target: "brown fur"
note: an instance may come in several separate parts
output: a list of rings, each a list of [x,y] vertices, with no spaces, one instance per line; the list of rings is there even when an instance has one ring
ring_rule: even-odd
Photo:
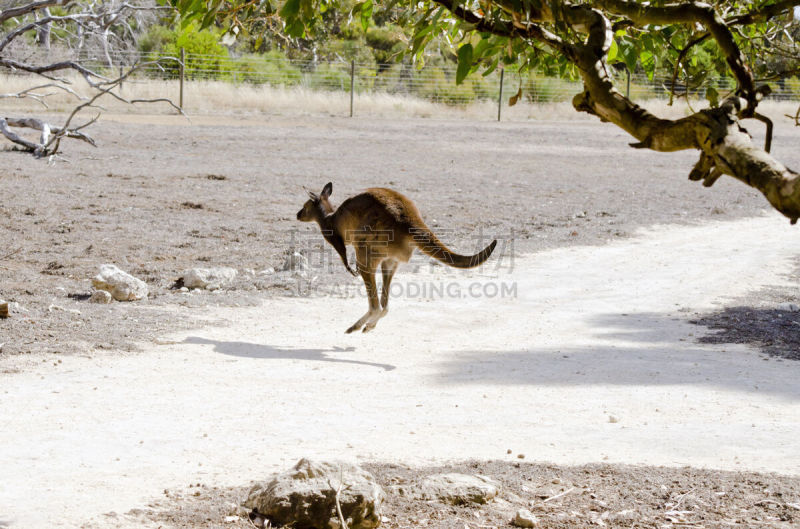
[[[378,320],[386,314],[391,281],[399,263],[409,261],[415,248],[444,263],[459,268],[471,268],[479,265],[488,259],[496,245],[496,239],[477,255],[469,256],[455,254],[442,243],[425,224],[412,200],[393,190],[384,188],[372,188],[345,200],[335,211],[329,201],[333,185],[329,182],[319,195],[309,192],[310,198],[297,215],[298,221],[315,221],[319,224],[325,238],[336,249],[348,271],[354,275],[359,272],[364,281],[369,299],[369,311],[348,329],[348,333],[361,329],[366,333],[374,328]],[[349,243],[356,249],[357,272],[351,268],[347,258],[346,247]],[[382,291],[379,303],[375,275],[380,265],[382,275]]]

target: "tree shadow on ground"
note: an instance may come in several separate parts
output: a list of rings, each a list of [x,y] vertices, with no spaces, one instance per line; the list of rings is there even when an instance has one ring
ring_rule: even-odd
[[[793,362],[777,365],[772,362],[753,362],[753,356],[716,347],[712,349],[698,345],[691,328],[682,318],[648,313],[610,314],[590,319],[589,325],[597,330],[595,343],[578,343],[571,340],[562,347],[553,345],[506,351],[465,351],[443,364],[439,376],[440,382],[460,384],[477,383],[540,385],[589,385],[596,384],[640,386],[703,385],[738,391],[771,393],[800,401],[800,386],[787,370],[795,370],[800,376],[800,365]]]
[[[331,357],[329,353],[344,353],[356,351],[354,347],[334,347],[329,349],[291,348],[244,342],[210,340],[200,337],[187,337],[182,343],[193,344],[213,345],[215,352],[233,356],[258,359],[289,359],[354,364],[380,368],[386,371],[394,370],[396,366],[389,364],[376,363],[352,359]]]
[[[697,342],[709,344],[746,344],[759,349],[764,353],[774,357],[800,361],[800,312],[773,309],[739,306],[726,308],[722,311],[702,316],[688,322],[706,327],[716,333],[699,338]]]

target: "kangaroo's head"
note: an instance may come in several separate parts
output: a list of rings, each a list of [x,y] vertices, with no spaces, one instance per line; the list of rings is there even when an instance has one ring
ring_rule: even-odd
[[[318,195],[310,191],[308,193],[310,198],[306,202],[301,210],[297,214],[297,219],[306,222],[320,220],[334,211],[328,199],[332,191],[332,183],[328,182],[324,187],[321,193]]]

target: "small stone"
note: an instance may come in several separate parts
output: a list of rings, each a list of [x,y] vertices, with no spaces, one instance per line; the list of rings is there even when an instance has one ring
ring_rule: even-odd
[[[526,509],[521,509],[517,511],[517,512],[511,523],[516,527],[529,528],[533,528],[539,525],[539,522],[535,515]]]
[[[0,300],[0,318],[8,318],[10,315],[9,303],[2,300]]]
[[[104,290],[95,290],[89,298],[89,302],[93,303],[106,304],[113,302],[113,296],[108,292]]]
[[[785,303],[780,303],[777,307],[777,309],[783,311],[796,312],[800,311],[800,305],[794,303],[788,302],[783,302]]]
[[[232,523],[236,522],[240,520],[239,516],[236,516],[232,515],[230,516],[226,516],[224,520],[225,522],[226,523]]]
[[[237,270],[229,267],[219,267],[215,268],[196,268],[184,271],[182,278],[184,287],[211,290],[216,290],[228,285],[233,282],[237,275]]]
[[[117,301],[133,301],[142,299],[147,297],[148,293],[148,287],[144,282],[121,270],[113,264],[105,264],[100,267],[100,273],[91,281],[95,289],[108,291]]]
[[[275,273],[275,269],[272,267],[268,267],[270,268],[267,268],[258,272],[258,275],[271,275]]]
[[[521,453],[517,455],[518,460],[519,459],[523,459],[525,458],[525,454]]]
[[[512,449],[508,448],[510,449],[507,449],[507,454],[512,454]]]
[[[612,415],[609,415],[608,420],[609,423],[618,423],[620,419]]]
[[[414,486],[412,495],[423,500],[437,500],[452,505],[485,504],[497,496],[501,487],[499,483],[492,479],[481,475],[470,475],[455,473],[429,475]]]

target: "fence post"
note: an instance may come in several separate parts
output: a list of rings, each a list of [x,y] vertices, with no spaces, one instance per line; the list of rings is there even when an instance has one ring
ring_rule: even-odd
[[[626,93],[626,98],[630,99],[630,90],[631,78],[631,74],[630,70],[626,67],[627,76]]]
[[[179,107],[182,111],[184,104],[184,87],[185,65],[185,49],[181,46],[180,53],[180,78]]]
[[[350,78],[350,117],[353,117],[354,113],[354,92],[355,70],[355,64],[354,60],[351,60]]]
[[[501,119],[501,114],[503,94],[504,68],[501,68],[500,76],[499,91],[498,104],[497,119],[498,123]]]

